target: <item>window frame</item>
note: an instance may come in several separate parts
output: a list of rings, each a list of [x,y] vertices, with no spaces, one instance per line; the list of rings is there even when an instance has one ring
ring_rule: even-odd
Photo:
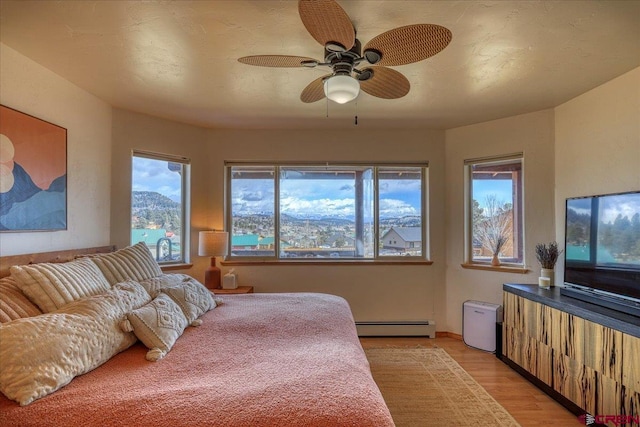
[[[430,258],[428,200],[429,196],[428,179],[429,165],[428,161],[418,162],[328,162],[272,161],[268,162],[254,161],[225,161],[224,198],[225,222],[224,229],[229,232],[229,248],[232,248],[233,231],[232,188],[232,169],[239,166],[274,167],[274,236],[280,236],[280,168],[331,167],[357,168],[369,167],[373,169],[373,227],[374,239],[373,256],[366,258],[346,257],[338,259],[330,257],[324,258],[297,258],[280,257],[280,238],[274,238],[274,256],[243,256],[233,255],[231,249],[225,259],[225,263],[231,264],[236,262],[240,264],[289,263],[295,264],[302,263],[329,263],[352,264],[383,263],[409,263],[432,264]],[[413,167],[421,169],[421,229],[422,240],[420,256],[392,256],[379,254],[380,237],[379,230],[379,185],[378,168],[394,168]]]
[[[157,260],[156,255],[152,253],[159,265],[163,268],[178,265],[189,265],[191,256],[190,249],[191,220],[190,222],[191,184],[191,159],[183,156],[133,149],[131,152],[131,163],[133,168],[133,162],[135,157],[144,158],[152,160],[164,161],[182,164],[181,183],[181,191],[182,199],[180,208],[181,222],[181,234],[180,238],[181,254],[180,258],[175,260],[165,261]],[[132,171],[130,181],[130,219],[133,215],[133,169]],[[129,234],[129,240],[132,245],[131,236],[132,225],[130,221]]]
[[[518,272],[525,271],[526,256],[525,251],[525,193],[525,184],[524,180],[525,166],[524,152],[464,160],[464,258],[463,267],[497,270],[503,270],[518,269]],[[473,169],[475,165],[505,164],[520,162],[520,170],[516,181],[518,185],[514,195],[512,206],[514,212],[514,219],[517,223],[511,226],[514,230],[518,228],[517,248],[520,258],[500,258],[500,266],[493,266],[490,260],[480,260],[474,259],[473,248]]]

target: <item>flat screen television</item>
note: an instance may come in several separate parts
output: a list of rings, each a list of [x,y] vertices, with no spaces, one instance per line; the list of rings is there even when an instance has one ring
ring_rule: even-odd
[[[565,259],[564,280],[565,285],[560,292],[564,295],[640,317],[640,191],[585,197],[570,198],[566,200],[565,240],[564,261]]]

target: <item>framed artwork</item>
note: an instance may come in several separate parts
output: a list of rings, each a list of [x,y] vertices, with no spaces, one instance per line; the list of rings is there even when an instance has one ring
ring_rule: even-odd
[[[2,105],[0,105],[0,232],[54,231],[67,229],[67,130],[61,127]]]

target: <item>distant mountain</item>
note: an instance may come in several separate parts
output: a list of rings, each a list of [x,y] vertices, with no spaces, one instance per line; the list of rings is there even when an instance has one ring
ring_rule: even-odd
[[[380,218],[379,222],[381,226],[394,226],[409,227],[413,227],[420,226],[422,221],[421,222],[421,217],[417,216],[406,216],[398,218]]]
[[[161,194],[156,192],[146,191],[132,191],[132,209],[134,213],[138,209],[168,210],[173,209],[180,209],[180,204]]]
[[[132,191],[132,227],[137,229],[152,228],[161,228],[175,233],[179,233],[181,225],[181,204],[157,192],[145,191]]]
[[[325,225],[349,225],[354,223],[353,220],[341,217],[329,216],[314,216],[310,215],[300,216],[295,216],[287,214],[281,214],[280,218],[282,222],[285,222],[296,225],[302,225],[308,221],[312,221],[315,223],[319,223]]]

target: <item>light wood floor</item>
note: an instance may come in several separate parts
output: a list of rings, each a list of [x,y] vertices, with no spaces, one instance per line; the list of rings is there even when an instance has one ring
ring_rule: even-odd
[[[577,417],[495,357],[495,355],[466,346],[463,341],[452,338],[438,338],[432,339],[420,337],[396,338],[380,338],[362,337],[360,340],[364,349],[389,346],[396,347],[421,345],[426,347],[435,346],[442,348],[448,353],[497,401],[524,427],[537,426],[563,426],[567,427],[585,425],[578,421]]]

